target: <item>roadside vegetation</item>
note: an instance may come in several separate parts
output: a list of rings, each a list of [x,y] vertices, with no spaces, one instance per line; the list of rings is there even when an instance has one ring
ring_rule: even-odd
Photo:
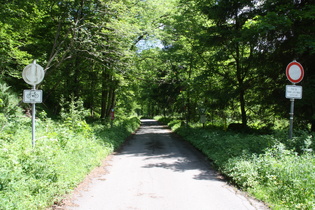
[[[293,139],[288,139],[287,130],[278,130],[268,134],[259,134],[259,131],[248,133],[243,133],[232,131],[224,131],[223,127],[205,126],[204,128],[199,124],[189,124],[189,126],[181,125],[181,120],[173,120],[169,118],[159,118],[160,121],[167,124],[177,133],[205,154],[221,172],[235,185],[248,192],[256,198],[265,202],[273,209],[315,209],[315,175],[314,171],[315,165],[315,156],[314,152],[315,147],[313,134],[301,131],[297,132]]]
[[[44,110],[38,111],[38,117],[36,120],[36,144],[34,149],[32,145],[31,119],[21,112],[18,106],[10,110],[5,110],[0,115],[0,209],[9,210],[28,210],[43,209],[52,205],[77,186],[91,170],[100,164],[101,160],[111,153],[122,144],[127,137],[139,126],[140,122],[137,117],[133,117],[129,118],[125,117],[115,120],[111,128],[109,121],[99,120],[89,120],[89,124],[84,118],[86,113],[80,104],[80,100],[71,102],[68,108],[63,110],[59,119],[50,119]],[[7,102],[7,107],[13,107],[14,102],[18,102],[18,98],[6,92],[2,88],[2,102]]]

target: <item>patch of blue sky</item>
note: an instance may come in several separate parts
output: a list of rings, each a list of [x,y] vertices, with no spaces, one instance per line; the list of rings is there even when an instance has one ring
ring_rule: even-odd
[[[144,50],[152,49],[157,48],[163,49],[164,47],[164,46],[161,40],[157,39],[151,39],[147,40],[140,40],[136,45],[139,53],[140,52]]]

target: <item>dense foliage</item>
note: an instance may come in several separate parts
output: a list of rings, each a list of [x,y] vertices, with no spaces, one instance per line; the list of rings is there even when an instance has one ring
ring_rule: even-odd
[[[286,135],[283,135],[283,131],[272,135],[242,134],[229,131],[227,132],[215,127],[200,128],[200,125],[182,126],[179,120],[169,120],[161,118],[161,122],[167,122],[173,129],[206,155],[223,174],[231,180],[234,184],[247,191],[257,198],[267,203],[273,209],[314,209],[315,205],[314,189],[315,185],[315,176],[313,171],[315,166],[315,157],[313,152],[315,148],[313,143],[314,137],[305,133],[300,133],[300,137],[287,141]]]
[[[48,114],[60,114],[60,98],[70,102],[71,97],[80,97],[93,117],[108,118],[111,109],[115,108],[121,114],[130,114],[136,112],[151,116],[158,114],[180,115],[187,121],[195,121],[199,109],[205,107],[207,116],[217,120],[222,119],[227,123],[239,122],[246,126],[259,125],[272,127],[276,119],[288,117],[289,101],[284,96],[285,85],[290,83],[285,78],[285,66],[296,58],[305,68],[305,78],[302,82],[304,99],[296,101],[296,125],[301,128],[315,130],[314,121],[313,65],[314,55],[314,24],[315,8],[313,0],[282,1],[278,0],[158,0],[141,1],[137,0],[118,1],[104,0],[67,0],[59,2],[54,0],[31,0],[29,1],[8,1],[0,6],[1,48],[0,57],[2,61],[0,68],[0,78],[20,94],[22,89],[27,87],[21,80],[21,70],[34,59],[45,68],[46,74],[44,81],[39,87],[44,90],[44,107],[49,110]]]
[[[162,40],[165,47],[157,52],[157,49],[144,51],[141,55],[148,59],[140,60],[140,67],[145,71],[154,68],[154,72],[150,71],[147,78],[148,82],[142,83],[148,103],[146,111],[151,115],[158,114],[172,115],[177,114],[187,121],[198,121],[199,108],[205,108],[207,117],[216,121],[224,121],[228,124],[233,123],[239,123],[250,126],[264,126],[272,128],[277,119],[287,118],[289,110],[289,100],[284,97],[286,85],[290,84],[285,75],[286,66],[295,59],[303,65],[305,72],[305,77],[301,84],[303,88],[303,99],[295,101],[295,125],[300,128],[314,130],[313,121],[314,116],[313,109],[313,83],[314,67],[311,63],[314,58],[314,28],[315,6],[313,0],[286,1],[276,0],[190,0],[181,1],[171,17],[163,22],[164,35]],[[158,93],[164,93],[163,97]]]
[[[108,118],[111,109],[117,108],[116,112],[122,115],[133,113],[137,107],[135,100],[135,94],[137,90],[136,73],[133,58],[138,50],[137,46],[140,41],[153,34],[159,25],[159,19],[166,15],[171,7],[169,1],[163,1],[153,0],[149,2],[136,0],[120,1],[90,0],[66,0],[62,1],[48,0],[32,0],[28,1],[7,1],[0,5],[0,32],[1,46],[0,57],[2,61],[0,68],[0,78],[10,85],[17,92],[21,94],[23,89],[29,88],[22,80],[22,69],[36,59],[38,64],[44,67],[46,73],[43,83],[36,88],[43,89],[44,94],[43,107],[49,110],[49,114],[60,114],[60,100],[70,101],[72,96],[83,100],[85,109],[89,109],[91,117]]]

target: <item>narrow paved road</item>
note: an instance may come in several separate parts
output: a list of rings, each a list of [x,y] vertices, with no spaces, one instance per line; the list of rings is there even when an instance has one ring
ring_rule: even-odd
[[[206,210],[224,210],[267,209],[264,205],[246,196],[220,179],[218,175],[200,153],[186,143],[175,137],[167,127],[160,125],[154,120],[142,120],[142,125],[135,135],[123,148],[118,154],[113,155],[106,169],[108,172],[100,177],[93,179],[87,190],[82,191],[74,199],[75,206],[69,207],[66,209],[99,210]]]

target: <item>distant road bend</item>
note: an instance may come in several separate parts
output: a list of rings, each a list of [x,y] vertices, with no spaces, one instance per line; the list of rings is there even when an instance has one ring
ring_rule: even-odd
[[[138,131],[118,153],[111,156],[105,167],[107,173],[102,174],[91,181],[86,190],[82,190],[73,197],[73,204],[65,209],[82,210],[194,210],[236,210],[269,209],[261,203],[245,195],[245,194],[230,186],[223,180],[219,176],[201,154],[187,143],[173,136],[170,129],[165,126],[160,125],[154,120],[142,120],[142,125]]]

